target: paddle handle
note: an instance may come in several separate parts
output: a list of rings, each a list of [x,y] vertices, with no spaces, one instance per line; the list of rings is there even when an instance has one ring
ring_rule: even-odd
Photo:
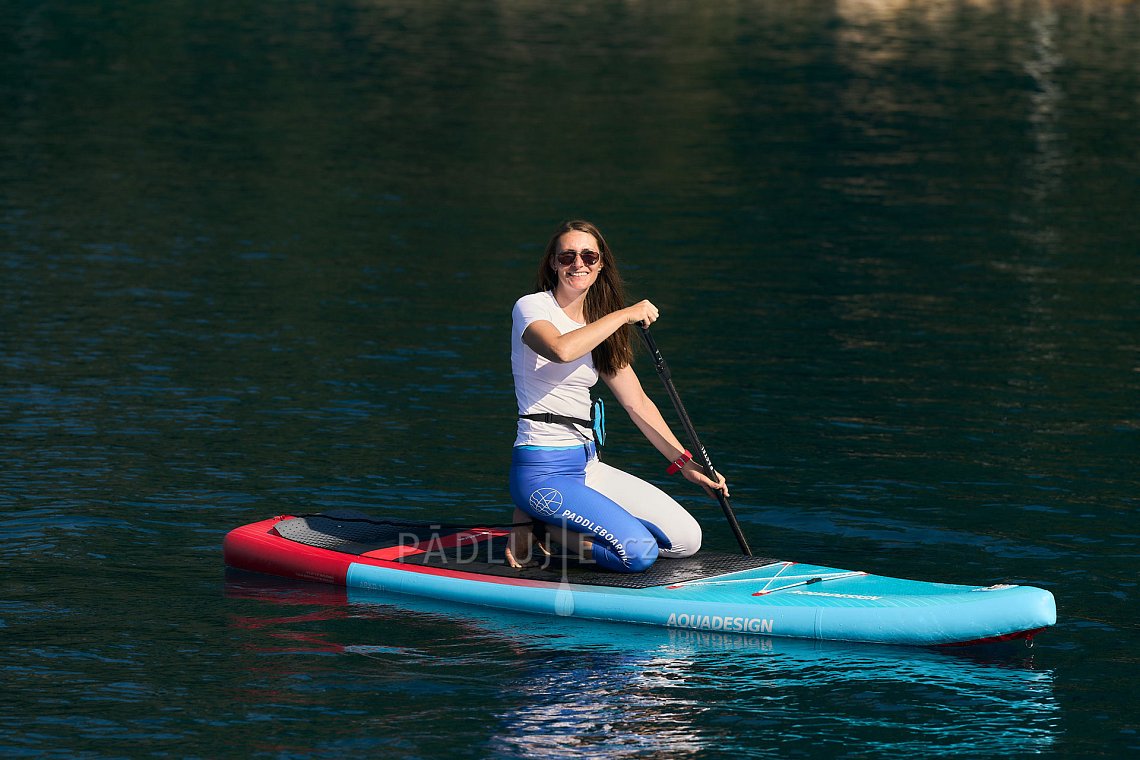
[[[695,459],[703,468],[707,476],[715,482],[717,478],[716,471],[705,448],[699,439],[688,414],[672,381],[670,370],[647,326],[638,322],[643,341],[654,363],[657,373],[661,379],[677,413],[689,441],[689,448]],[[723,512],[745,556],[753,555],[726,495],[721,490],[714,490]]]

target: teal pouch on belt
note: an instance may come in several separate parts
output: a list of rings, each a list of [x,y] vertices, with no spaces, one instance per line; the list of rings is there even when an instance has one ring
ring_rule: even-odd
[[[596,443],[599,448],[604,446],[606,434],[605,427],[605,417],[604,404],[603,399],[599,398],[594,401],[591,415],[594,438]]]

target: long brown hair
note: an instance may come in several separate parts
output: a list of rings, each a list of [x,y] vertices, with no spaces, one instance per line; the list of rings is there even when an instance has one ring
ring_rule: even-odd
[[[602,267],[597,278],[587,293],[584,308],[587,324],[625,307],[624,285],[618,269],[615,256],[596,226],[585,220],[572,220],[560,223],[548,242],[536,276],[535,285],[536,292],[555,291],[557,286],[557,274],[553,264],[560,237],[568,232],[577,231],[589,234],[597,241]],[[598,372],[610,376],[631,363],[633,354],[627,325],[623,325],[592,351],[593,362]]]

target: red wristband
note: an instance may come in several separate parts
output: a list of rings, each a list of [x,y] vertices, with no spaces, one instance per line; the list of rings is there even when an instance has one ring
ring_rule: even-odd
[[[686,449],[680,456],[669,465],[666,471],[667,475],[672,475],[682,470],[687,463],[692,460],[692,454]]]

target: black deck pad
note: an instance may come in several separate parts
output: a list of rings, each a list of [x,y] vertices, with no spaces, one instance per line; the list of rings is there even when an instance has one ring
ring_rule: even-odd
[[[779,561],[775,559],[702,550],[692,557],[680,559],[661,558],[645,572],[626,574],[602,570],[595,565],[534,552],[540,565],[519,570],[511,567],[505,561],[506,536],[478,541],[462,539],[458,542],[447,539],[472,528],[373,517],[354,511],[338,510],[281,521],[274,527],[282,537],[299,543],[354,555],[401,545],[419,544],[427,551],[405,557],[401,562],[495,576],[559,582],[565,577],[569,583],[624,588],[647,588],[703,579],[769,565]]]
[[[274,527],[278,534],[287,539],[303,544],[349,554],[358,555],[374,550],[393,547],[402,544],[416,544],[421,534],[428,538],[434,526],[422,522],[375,518],[363,513],[349,510],[335,510],[317,514],[298,517],[278,522]],[[462,530],[457,527],[439,531],[441,535],[450,535]]]

